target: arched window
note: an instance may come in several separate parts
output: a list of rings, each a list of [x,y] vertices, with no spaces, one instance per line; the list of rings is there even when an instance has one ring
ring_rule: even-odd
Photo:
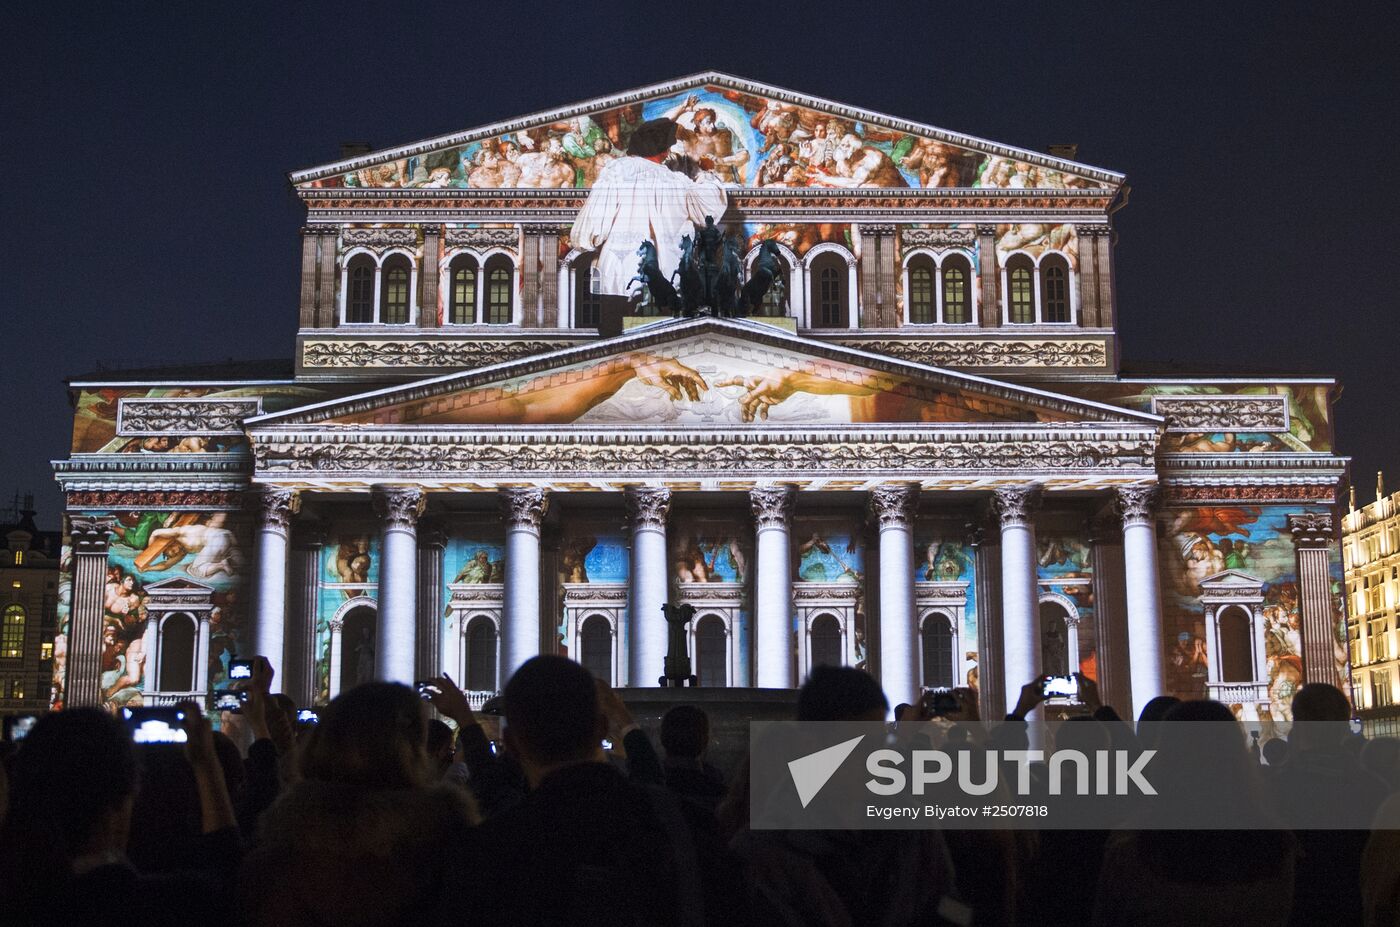
[[[22,659],[26,621],[26,610],[22,605],[13,604],[6,607],[3,617],[3,624],[0,628],[0,658],[13,659]]]
[[[1250,620],[1243,610],[1232,606],[1224,611],[1218,622],[1222,682],[1255,682],[1253,665]]]
[[[365,254],[359,254],[352,258],[348,267],[348,291],[346,305],[346,323],[370,323],[374,321],[374,280],[376,269],[373,258]]]
[[[1041,320],[1047,323],[1070,323],[1069,275],[1067,262],[1060,255],[1048,255],[1042,259],[1040,270],[1042,276],[1041,285],[1042,305]]]
[[[927,687],[951,687],[955,685],[953,665],[953,638],[950,620],[946,615],[935,613],[924,618],[921,629],[921,639],[923,658],[923,685]]]
[[[815,292],[811,322],[813,328],[847,328],[849,324],[848,292],[847,281],[848,267],[842,256],[829,252],[818,255],[812,262],[811,275]]]
[[[909,319],[912,324],[931,324],[936,321],[936,309],[934,287],[936,269],[931,258],[926,255],[919,255],[911,259],[909,266]]]
[[[1072,671],[1078,671],[1078,665],[1071,667],[1068,652],[1068,626],[1066,620],[1067,615],[1063,606],[1054,601],[1042,601],[1039,608],[1042,651],[1042,672],[1051,675],[1067,675]]]
[[[475,691],[496,691],[498,687],[497,682],[497,634],[495,625],[490,619],[483,616],[477,616],[468,623],[466,637],[466,688]]]
[[[842,666],[841,650],[841,632],[839,620],[829,614],[822,614],[813,620],[810,633],[810,664],[813,669],[819,666]]]
[[[456,256],[450,264],[450,282],[448,308],[448,324],[473,324],[476,320],[476,311],[478,280],[478,266],[474,257],[465,254]]]
[[[1009,321],[1014,324],[1033,324],[1036,320],[1035,316],[1033,268],[1030,258],[1022,254],[1011,256],[1007,264]]]
[[[406,324],[410,321],[409,286],[412,269],[410,262],[405,256],[395,254],[385,260],[382,268],[380,321],[387,324]]]
[[[601,306],[601,283],[596,261],[596,255],[580,256],[573,264],[574,282],[574,328],[597,328],[600,322]]]
[[[699,686],[724,686],[726,682],[726,636],[724,622],[717,615],[706,615],[697,622],[695,634],[696,666]]]
[[[971,322],[971,276],[970,265],[966,258],[960,255],[951,255],[944,258],[942,269],[943,322],[947,324],[965,324]]]
[[[612,685],[612,637],[611,628],[606,618],[599,615],[594,615],[586,618],[580,630],[581,644],[581,663],[597,679],[608,685]]]
[[[189,692],[193,690],[195,675],[195,646],[197,631],[196,622],[190,615],[181,613],[169,616],[160,625],[160,665],[158,685],[161,692]]]
[[[514,266],[510,258],[498,254],[487,260],[484,270],[486,281],[485,323],[495,325],[504,325],[513,323],[513,284]]]

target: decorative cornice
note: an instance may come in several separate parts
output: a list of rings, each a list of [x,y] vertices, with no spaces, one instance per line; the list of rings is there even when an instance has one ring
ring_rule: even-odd
[[[1216,485],[1208,484],[1186,484],[1173,483],[1163,486],[1162,500],[1163,504],[1202,503],[1282,503],[1293,502],[1334,503],[1336,498],[1336,484],[1329,481],[1321,483],[1245,484],[1231,483]]]
[[[236,399],[162,398],[122,398],[118,400],[116,431],[117,436],[141,437],[158,435],[171,436],[194,436],[243,435],[243,420],[262,413],[262,398],[257,397]]]
[[[565,604],[576,604],[581,602],[596,603],[612,603],[623,606],[627,601],[629,594],[626,583],[610,584],[589,583],[585,584],[566,583],[564,591]]]
[[[795,603],[812,602],[818,604],[852,604],[858,600],[861,594],[861,589],[857,583],[813,582],[798,581],[793,584],[793,598]]]
[[[73,551],[77,554],[105,555],[109,546],[111,532],[116,523],[115,517],[109,516],[73,515],[69,519]]]
[[[1172,396],[1154,395],[1152,399],[1152,412],[1167,419],[1167,432],[1257,432],[1276,433],[1289,431],[1288,399],[1281,395],[1238,395]]]
[[[243,492],[236,490],[203,491],[199,490],[84,490],[67,492],[66,497],[67,508],[73,509],[147,510],[152,509],[219,510],[231,511],[241,508],[244,500]]]
[[[385,530],[414,531],[426,504],[426,495],[421,488],[411,486],[389,485],[377,485],[372,488],[372,502],[375,512],[381,519]]]
[[[1154,510],[1159,498],[1157,486],[1121,486],[1115,490],[1115,506],[1124,526],[1144,525],[1149,526],[1154,525]]]
[[[965,339],[943,339],[907,338],[868,340],[840,340],[835,343],[856,349],[884,354],[902,360],[942,367],[1057,367],[1088,368],[1105,367],[1108,363],[1108,343],[1103,337],[1089,340],[1073,339],[1039,338],[1010,341],[989,341],[973,336]]]
[[[744,583],[735,582],[685,582],[677,585],[678,595],[682,602],[705,602],[715,604],[726,602],[736,604],[742,599]]]
[[[266,487],[256,494],[260,530],[273,532],[285,538],[289,536],[292,516],[300,511],[301,503],[300,494],[294,490],[271,487]]]
[[[409,367],[414,368],[476,368],[553,351],[573,345],[571,341],[469,339],[465,340],[307,340],[301,345],[302,365],[307,368],[332,369]]]
[[[545,491],[537,488],[512,488],[501,490],[499,496],[502,515],[508,530],[529,530],[537,535],[548,508],[548,497]]]
[[[476,603],[499,604],[504,602],[504,585],[499,583],[476,583],[470,584],[463,583],[449,585],[451,603],[455,605],[465,603]]]
[[[992,498],[992,506],[999,519],[1002,528],[1028,526],[1033,524],[1034,514],[1040,506],[1042,489],[1038,483],[1024,486],[1004,487],[994,490]]]
[[[870,513],[877,522],[879,530],[899,528],[904,529],[911,527],[914,518],[918,494],[918,486],[910,484],[894,484],[876,487],[869,495],[869,505]]]
[[[492,248],[501,248],[513,251],[518,250],[520,235],[520,230],[514,227],[499,228],[465,227],[448,227],[445,232],[445,243],[448,248],[464,247],[485,250]]]
[[[364,247],[377,252],[397,247],[413,249],[417,245],[418,237],[416,228],[345,228],[342,233],[342,243],[344,248]]]
[[[665,531],[671,500],[671,491],[663,487],[629,487],[624,495],[625,505],[630,525],[633,532],[648,530]]]
[[[796,490],[791,484],[771,484],[752,488],[749,492],[751,508],[757,530],[774,529],[789,530]]]
[[[1287,514],[1286,519],[1287,527],[1293,538],[1295,547],[1305,549],[1330,548],[1335,540],[1334,518],[1330,513],[1321,512]]]
[[[956,248],[970,248],[976,245],[976,235],[973,230],[945,228],[922,228],[905,226],[900,229],[900,236],[903,246],[907,248],[917,248],[922,247],[935,249]]]

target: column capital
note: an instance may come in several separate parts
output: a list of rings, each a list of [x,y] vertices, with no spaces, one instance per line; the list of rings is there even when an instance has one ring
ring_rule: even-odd
[[[996,232],[996,226],[980,224],[976,226],[976,232],[978,236],[987,237],[995,236]]]
[[[875,487],[869,494],[869,510],[871,515],[877,522],[880,530],[891,528],[908,528],[913,524],[919,488],[916,484],[888,484]]]
[[[548,509],[548,497],[545,490],[533,487],[500,489],[501,514],[509,529],[519,530],[523,529],[539,535],[542,522]]]
[[[761,531],[767,528],[789,529],[796,489],[790,484],[771,484],[753,487],[749,492],[751,507],[757,529]]]
[[[111,516],[76,515],[70,517],[70,527],[74,554],[105,554],[109,548],[111,530],[116,524],[115,518]]]
[[[292,517],[300,511],[301,503],[300,493],[296,490],[276,487],[266,487],[254,495],[254,502],[258,515],[260,529],[275,532],[285,537],[289,536]]]
[[[672,494],[670,489],[663,487],[634,486],[626,489],[624,499],[630,526],[632,531],[647,530],[665,530]]]
[[[1035,513],[1040,507],[1042,491],[1040,484],[1028,484],[1023,486],[1003,487],[994,490],[992,498],[992,507],[999,519],[1002,528],[1031,526]]]
[[[1331,513],[1295,513],[1286,515],[1287,527],[1292,536],[1296,548],[1329,548],[1335,539],[1334,520]]]
[[[413,531],[426,506],[426,495],[420,487],[383,484],[373,486],[371,491],[374,510],[383,522],[386,529]]]
[[[330,618],[327,625],[329,631],[332,633],[338,633],[343,632],[344,618]]]
[[[1135,525],[1155,526],[1154,511],[1160,494],[1158,486],[1120,486],[1115,489],[1115,508],[1121,519],[1124,527]]]

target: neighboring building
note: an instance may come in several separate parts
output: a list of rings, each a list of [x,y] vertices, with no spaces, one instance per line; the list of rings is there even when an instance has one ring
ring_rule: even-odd
[[[1354,488],[1351,494],[1350,510],[1343,520],[1343,551],[1346,587],[1349,604],[1349,655],[1352,667],[1353,699],[1368,734],[1400,736],[1400,649],[1397,645],[1397,612],[1400,608],[1400,493],[1385,495],[1383,475],[1377,473],[1376,500],[1357,509]]]
[[[46,710],[49,705],[54,662],[55,637],[58,632],[61,538],[60,532],[40,530],[35,523],[31,496],[26,496],[22,505],[17,503],[9,513],[0,513],[0,538],[5,544],[0,550],[0,714]]]
[[[976,684],[992,717],[1038,672],[1085,671],[1127,716],[1159,692],[1221,698],[1248,718],[1287,722],[1292,691],[1305,680],[1346,680],[1340,553],[1332,522],[1346,459],[1333,453],[1333,379],[1138,369],[1120,362],[1111,217],[1126,201],[1123,175],[711,72],[291,174],[308,216],[301,238],[300,323],[293,354],[283,361],[100,373],[71,380],[75,443],[55,472],[66,493],[75,560],[66,685],[70,705],[173,701],[218,686],[234,653],[268,653],[285,688],[304,702],[322,702],[363,678],[414,680],[446,669],[482,698],[533,653],[566,652],[615,685],[655,685],[667,643],[659,606],[669,599],[698,607],[689,642],[701,685],[792,687],[822,662],[868,666],[898,702],[923,685]],[[688,230],[710,212],[735,243],[742,276],[766,266],[780,282],[746,318],[619,318],[616,295],[651,229]],[[675,149],[712,168],[691,185],[646,158],[644,123],[664,117],[680,125]],[[662,277],[677,260],[670,230],[656,244]]]

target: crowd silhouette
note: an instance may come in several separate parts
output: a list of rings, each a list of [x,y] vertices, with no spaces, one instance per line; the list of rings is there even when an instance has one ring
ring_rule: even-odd
[[[256,657],[242,712],[252,742],[243,751],[192,703],[183,710],[184,745],[136,744],[122,721],[97,709],[72,709],[43,716],[0,766],[0,923],[22,925],[548,925],[837,927],[956,924],[1239,925],[1400,924],[1400,742],[1352,735],[1348,700],[1331,685],[1306,684],[1293,699],[1294,733],[1250,747],[1231,710],[1217,702],[1154,698],[1133,726],[1100,702],[1092,680],[1079,677],[1086,712],[1059,725],[1051,750],[1157,750],[1159,788],[1179,798],[1170,820],[1152,819],[1153,808],[1101,803],[1095,830],[771,830],[750,828],[750,803],[771,798],[754,794],[746,760],[727,779],[706,760],[711,728],[704,710],[679,703],[660,722],[658,751],[618,694],[568,658],[541,655],[522,664],[503,689],[501,725],[484,721],[446,675],[420,687],[369,681],[339,695],[309,724],[289,697],[274,693],[269,662]],[[974,692],[959,689],[936,725],[926,702],[898,705],[892,733],[906,744],[1017,750],[1028,743],[1027,717],[1044,699],[1039,681],[1030,682],[1012,712],[992,725],[979,718]],[[855,668],[818,667],[800,690],[795,721],[884,721],[890,705],[875,679]],[[1211,830],[1225,816],[1249,827]]]

